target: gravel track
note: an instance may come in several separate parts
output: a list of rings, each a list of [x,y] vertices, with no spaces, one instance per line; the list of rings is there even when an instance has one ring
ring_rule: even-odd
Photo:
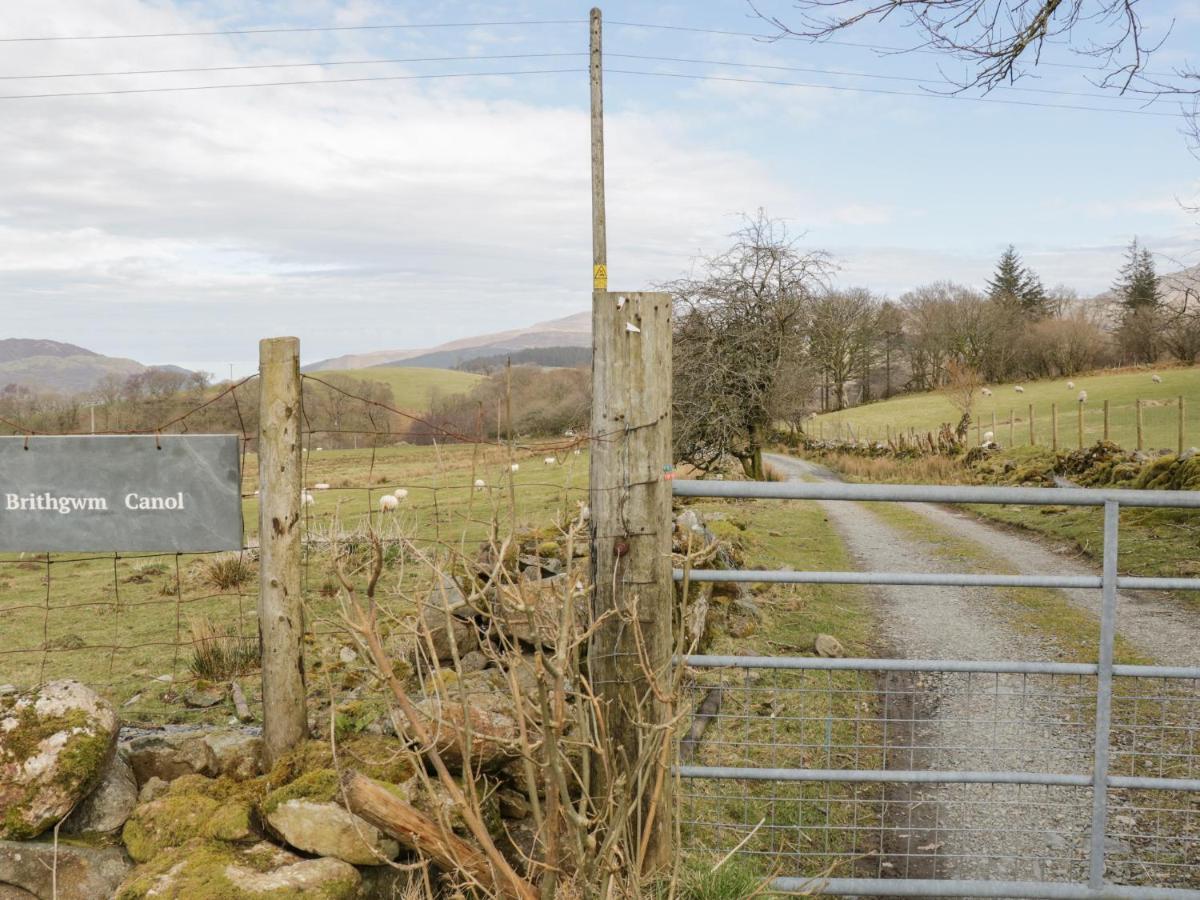
[[[1080,683],[1043,676],[974,676],[940,673],[903,681],[891,675],[881,685],[883,717],[892,728],[890,768],[1090,772],[1092,749],[1090,679]],[[1086,844],[1090,827],[1090,790],[1069,788],[967,785],[889,790],[888,820],[894,834],[881,871],[900,876],[1032,880],[1086,880]],[[989,588],[882,586],[874,589],[880,638],[888,654],[903,658],[1056,660],[1054,636],[1021,633],[1008,624],[1002,592]],[[872,512],[872,504],[825,500],[819,504],[860,570],[947,572],[968,570]],[[1175,665],[1200,665],[1200,618],[1163,599],[1133,595],[1119,598],[1118,629],[1139,652],[1155,661]],[[904,505],[956,537],[976,542],[1023,573],[1095,574],[1095,570],[1019,535],[949,509],[919,503]],[[791,480],[838,480],[829,470],[792,457],[770,455],[770,466]],[[1099,591],[1062,591],[1070,603],[1097,615]],[[1113,842],[1109,876],[1120,875],[1125,848]]]

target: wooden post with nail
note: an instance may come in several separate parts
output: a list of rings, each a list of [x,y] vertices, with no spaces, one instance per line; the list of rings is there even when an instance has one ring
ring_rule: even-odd
[[[301,564],[301,509],[302,477],[301,440],[301,383],[299,371],[299,339],[283,337],[261,340],[259,383],[260,421],[258,433],[260,577],[258,612],[261,646],[264,755],[268,767],[308,737],[306,690],[302,646],[304,627],[300,578]]]

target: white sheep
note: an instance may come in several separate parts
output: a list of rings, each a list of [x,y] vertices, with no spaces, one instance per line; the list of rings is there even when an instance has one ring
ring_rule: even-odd
[[[302,507],[305,507],[315,505],[315,499],[312,493],[306,490],[301,492],[301,497],[300,499]]]
[[[316,452],[321,452],[323,451],[323,447],[317,447],[315,448]]]
[[[326,490],[330,489],[330,484],[321,482],[323,483],[318,483],[314,485],[314,490]]]
[[[1152,374],[1152,381],[1157,384],[1162,382],[1163,380],[1161,376],[1157,374]]]
[[[578,448],[573,451],[573,455],[577,456],[581,455],[581,449],[578,449]]]
[[[992,391],[985,387],[981,389],[981,394],[986,397],[992,397]],[[815,418],[815,413],[814,416]]]
[[[1072,381],[1068,381],[1067,384],[1067,388],[1071,390],[1075,389],[1075,383]]]
[[[992,431],[988,431],[983,434],[983,443],[991,443],[994,438],[994,434]]]
[[[397,488],[392,495],[396,500],[400,501],[405,500],[408,496],[408,490],[403,488]]]
[[[1078,395],[1078,402],[1082,404],[1087,402],[1088,395],[1086,390],[1081,390]]]
[[[550,457],[544,457],[544,464],[548,466],[552,466],[557,464],[557,458],[552,456]]]
[[[1025,391],[1024,387],[1020,385],[1016,385],[1013,390],[1018,393],[1022,393],[1022,395]]]
[[[474,482],[474,488],[477,490],[483,490],[486,486],[486,482],[482,479],[476,479]]]
[[[386,494],[380,497],[379,504],[381,513],[393,511],[399,507],[399,501],[394,495]]]
[[[515,473],[519,471],[519,463],[512,463],[510,466],[510,470]]]

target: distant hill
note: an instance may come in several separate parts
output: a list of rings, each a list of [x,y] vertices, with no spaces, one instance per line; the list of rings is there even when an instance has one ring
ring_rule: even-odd
[[[590,363],[592,354],[590,346],[584,347],[570,346],[532,348],[479,357],[460,363],[457,368],[467,372],[488,373],[504,367],[510,360],[513,365],[528,365],[554,368],[582,366]]]
[[[394,402],[398,408],[415,413],[427,412],[431,407],[433,395],[449,395],[465,393],[482,380],[482,376],[466,372],[443,369],[429,369],[413,367],[388,367],[376,366],[370,368],[332,373],[354,378],[385,383],[391,388]],[[309,373],[318,378],[331,372],[327,370]]]
[[[475,358],[531,348],[546,347],[590,347],[591,312],[583,312],[578,314],[517,329],[461,339],[430,348],[402,350],[386,350],[347,355],[321,361],[304,366],[304,371],[363,369],[375,366],[406,367],[451,368]]]
[[[86,392],[93,389],[108,374],[123,378],[154,368],[162,368],[180,372],[187,371],[174,366],[148,367],[132,359],[109,357],[76,345],[51,340],[0,338],[0,388],[13,384],[39,390],[46,390],[69,394]]]

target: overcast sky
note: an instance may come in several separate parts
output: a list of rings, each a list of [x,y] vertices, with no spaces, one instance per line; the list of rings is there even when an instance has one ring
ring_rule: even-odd
[[[52,338],[147,362],[247,371],[262,335],[299,334],[306,360],[375,349],[417,347],[586,310],[590,287],[588,120],[586,2],[511,2],[17,0],[5,4],[0,38],[268,28],[580,19],[573,23],[0,43],[0,294],[6,314],[0,336]],[[743,1],[605,4],[610,286],[634,289],[679,275],[697,254],[721,250],[740,213],[762,207],[838,259],[840,282],[891,294],[943,277],[982,286],[1003,246],[1014,243],[1047,284],[1066,283],[1086,295],[1108,287],[1125,246],[1135,234],[1160,255],[1161,270],[1200,263],[1200,217],[1180,206],[1200,200],[1200,162],[1188,152],[1177,105],[1075,95],[1100,93],[1083,68],[1053,67],[992,100],[1113,108],[1155,115],[1083,111],[922,96],[621,74],[616,69],[786,81],[911,93],[936,86],[943,57],[615,24],[629,22],[732,31],[764,31]],[[1152,68],[1169,71],[1200,43],[1200,5],[1193,0],[1156,0],[1143,6],[1153,33],[1172,31]],[[12,99],[18,95],[445,73],[553,70],[534,74]],[[17,76],[429,57],[526,57],[37,79]],[[917,36],[890,25],[845,35],[846,41],[911,47]],[[721,66],[717,62],[817,69],[820,73]],[[1050,60],[1084,66],[1089,61],[1052,51]],[[766,4],[787,17],[790,4]]]

